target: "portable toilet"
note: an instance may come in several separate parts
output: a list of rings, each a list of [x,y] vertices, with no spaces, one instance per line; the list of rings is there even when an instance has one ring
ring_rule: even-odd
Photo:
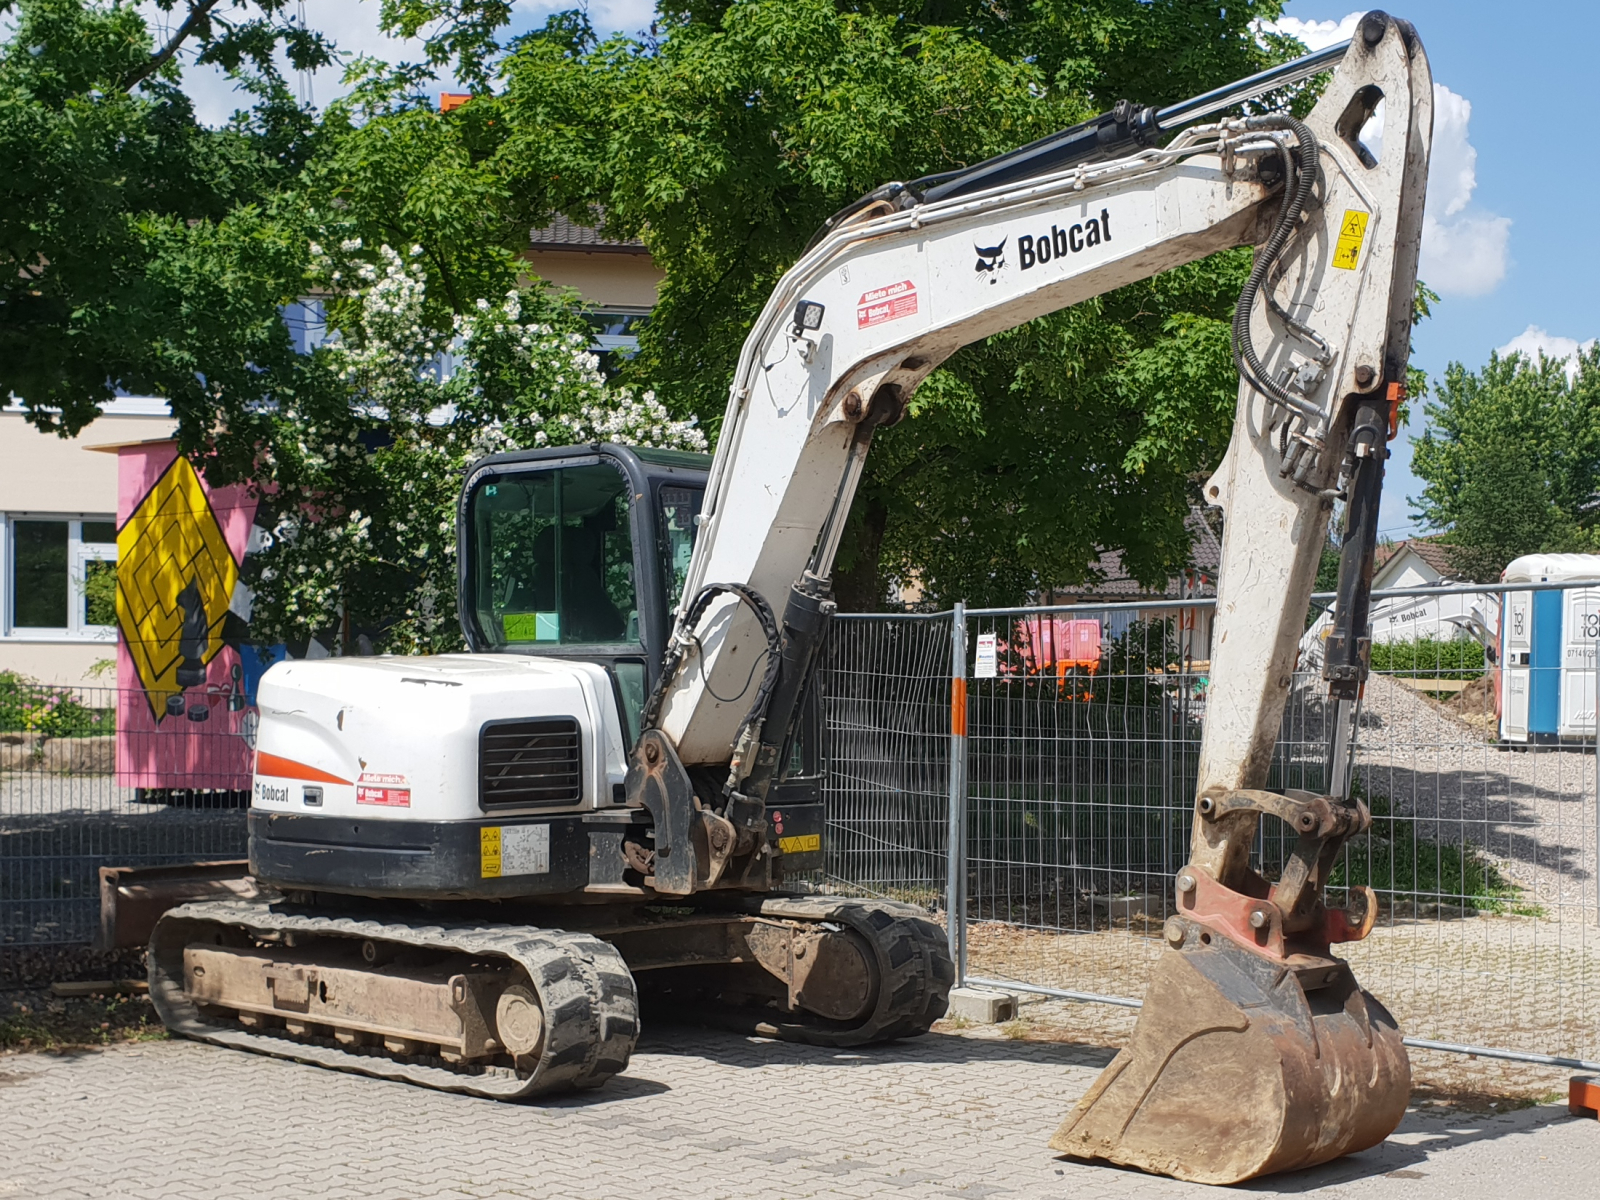
[[[1501,577],[1505,584],[1593,581],[1592,585],[1533,591],[1508,591],[1501,596],[1498,666],[1500,673],[1500,733],[1503,740],[1515,743],[1555,743],[1565,738],[1593,737],[1596,729],[1596,648],[1600,635],[1600,554],[1534,554],[1517,558],[1506,567]]]

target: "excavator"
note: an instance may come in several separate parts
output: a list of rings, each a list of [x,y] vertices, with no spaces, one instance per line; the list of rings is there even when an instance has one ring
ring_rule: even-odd
[[[1404,392],[1432,122],[1428,60],[1410,24],[1372,11],[1348,42],[1163,110],[1130,105],[974,167],[879,188],[832,217],[770,296],[740,355],[714,457],[607,443],[496,454],[469,467],[458,507],[459,600],[468,654],[285,661],[263,676],[249,823],[249,887],[167,909],[148,943],[150,997],[175,1035],[461,1093],[508,1099],[598,1087],[627,1066],[638,1035],[640,991],[764,1036],[845,1048],[921,1034],[943,1015],[955,976],[944,930],[915,905],[831,895],[801,880],[824,863],[814,673],[835,608],[829,576],[875,430],[900,422],[918,385],[962,345],[1229,247],[1255,248],[1232,328],[1240,388],[1231,445],[1204,492],[1226,521],[1191,859],[1176,877],[1176,905],[1133,1038],[1072,1111],[1050,1144],[1061,1153],[1214,1184],[1314,1164],[1379,1143],[1397,1126],[1410,1092],[1409,1064],[1396,1023],[1331,948],[1366,935],[1378,912],[1369,889],[1332,908],[1323,893],[1341,846],[1371,821],[1358,798],[1264,790],[1330,512],[1342,502],[1347,526],[1324,676],[1334,705],[1353,702],[1367,673],[1366,607],[1384,462]],[[1274,882],[1251,865],[1261,817],[1286,825],[1294,849]],[[1250,102],[1330,70],[1331,80],[1304,120]]]

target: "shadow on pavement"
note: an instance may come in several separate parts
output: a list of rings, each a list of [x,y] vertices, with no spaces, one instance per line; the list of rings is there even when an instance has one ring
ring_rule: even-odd
[[[1240,1190],[1292,1194],[1303,1193],[1378,1176],[1392,1176],[1398,1179],[1424,1180],[1430,1174],[1424,1167],[1437,1153],[1506,1136],[1527,1133],[1539,1127],[1572,1119],[1564,1105],[1542,1105],[1503,1114],[1448,1113],[1439,1115],[1411,1108],[1394,1135],[1379,1147],[1315,1167],[1268,1177],[1238,1186]]]
[[[693,1055],[731,1066],[754,1068],[778,1064],[834,1065],[845,1067],[865,1063],[972,1063],[1025,1061],[1100,1070],[1114,1058],[1116,1050],[1097,1044],[990,1039],[933,1033],[884,1044],[847,1048],[824,1047],[763,1038],[748,1031],[710,1026],[646,1009],[637,1054]]]

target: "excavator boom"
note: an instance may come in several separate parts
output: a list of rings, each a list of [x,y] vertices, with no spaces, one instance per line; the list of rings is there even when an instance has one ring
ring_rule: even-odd
[[[1272,113],[1191,127],[1157,147],[1162,113],[1123,106],[1097,122],[955,176],[883,188],[839,214],[773,293],[740,356],[669,654],[629,783],[653,814],[683,813],[675,838],[713,847],[711,867],[657,856],[656,886],[685,893],[715,884],[731,860],[759,851],[766,787],[795,720],[794,702],[832,609],[826,582],[874,428],[899,421],[917,384],[963,344],[1230,246],[1256,246],[1254,267],[1235,311],[1234,348],[1241,381],[1232,443],[1205,493],[1226,519],[1192,859],[1177,878],[1178,907],[1135,1037],[1052,1140],[1057,1150],[1206,1182],[1227,1182],[1324,1160],[1381,1141],[1401,1118],[1409,1090],[1409,1065],[1393,1020],[1329,950],[1370,930],[1376,897],[1358,889],[1348,910],[1326,908],[1321,892],[1339,848],[1370,819],[1342,797],[1263,792],[1331,509],[1344,498],[1351,521],[1327,673],[1334,702],[1354,699],[1367,670],[1364,613],[1385,447],[1404,386],[1431,133],[1432,85],[1425,53],[1411,26],[1374,11],[1338,59],[1332,82],[1305,120]],[[1290,823],[1299,841],[1282,879],[1269,884],[1248,861],[1262,814]],[[723,788],[686,813],[689,767],[727,769]],[[765,651],[765,674],[752,704],[743,688]],[[1361,140],[1379,113],[1382,137]]]

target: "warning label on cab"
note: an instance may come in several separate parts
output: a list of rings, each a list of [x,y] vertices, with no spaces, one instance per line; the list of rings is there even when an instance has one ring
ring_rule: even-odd
[[[857,309],[858,328],[866,328],[918,313],[918,298],[914,284],[908,280],[870,290],[862,294]]]

